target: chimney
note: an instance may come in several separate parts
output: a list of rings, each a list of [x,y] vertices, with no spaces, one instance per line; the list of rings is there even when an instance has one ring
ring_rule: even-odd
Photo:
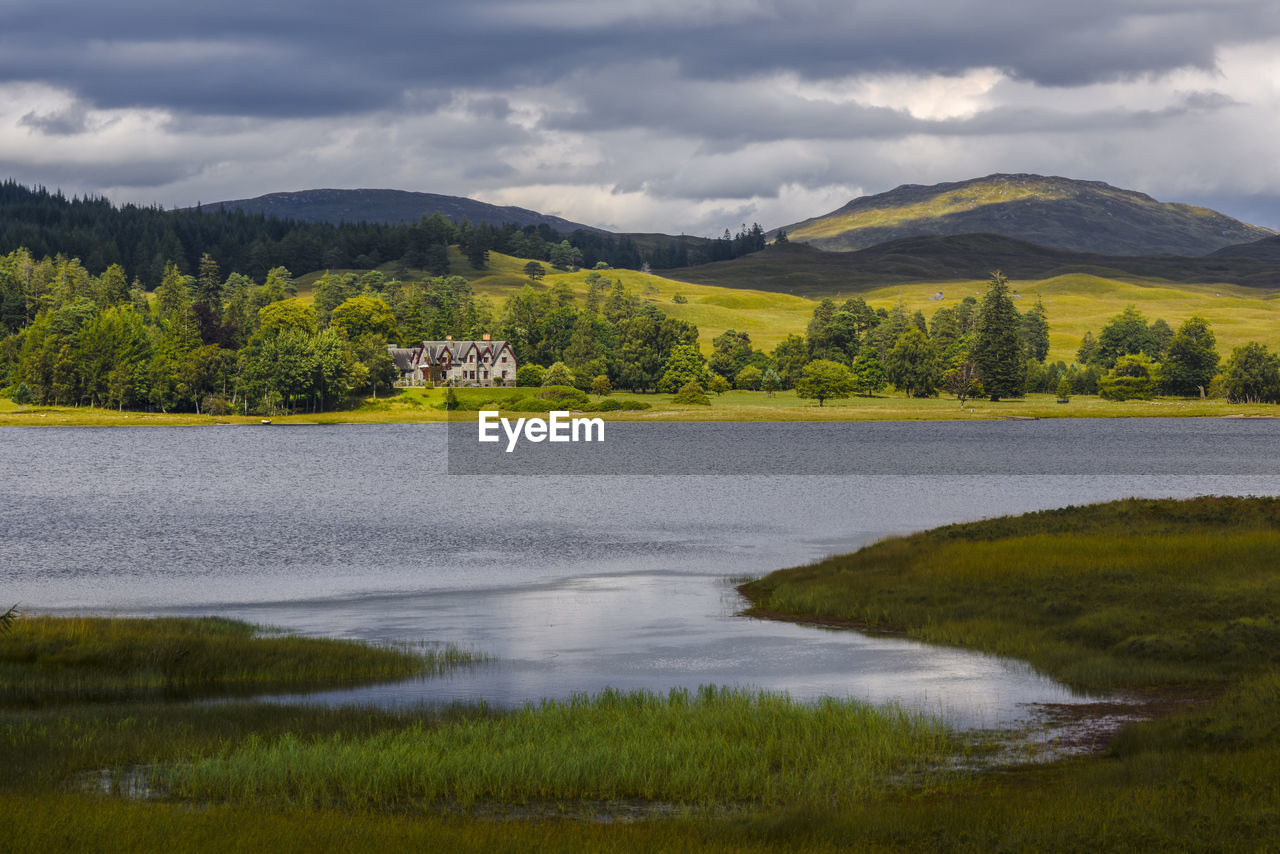
[[[482,338],[483,341],[490,341],[491,339],[490,333],[483,333]]]

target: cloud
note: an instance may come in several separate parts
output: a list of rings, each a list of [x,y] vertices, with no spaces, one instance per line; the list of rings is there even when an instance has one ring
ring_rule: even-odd
[[[858,193],[1010,170],[1096,178],[1162,197],[1237,200],[1259,211],[1280,195],[1280,174],[1267,144],[1280,130],[1280,8],[1268,0],[1078,0],[1074,2],[983,0],[644,0],[619,5],[571,0],[480,0],[451,4],[372,0],[358,6],[324,0],[240,0],[184,5],[156,0],[10,0],[0,30],[0,165],[16,178],[132,201],[184,204],[316,186],[393,187],[480,197],[629,229],[716,233],[756,219],[770,227],[831,210]]]

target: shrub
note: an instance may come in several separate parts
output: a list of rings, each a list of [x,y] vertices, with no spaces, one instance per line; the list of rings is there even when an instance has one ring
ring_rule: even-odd
[[[543,378],[542,386],[546,387],[551,386],[573,386],[576,381],[574,374],[563,362],[555,362],[547,369]]]
[[[556,401],[566,405],[573,405],[577,406],[587,403],[588,399],[586,394],[573,386],[562,385],[546,386],[534,396],[538,399]]]
[[[517,369],[516,378],[516,385],[520,387],[542,387],[546,371],[541,365],[531,364],[522,365]]]
[[[672,402],[678,404],[701,405],[710,405],[710,401],[702,388],[696,382],[690,381],[680,388],[679,392],[673,397]]]
[[[1121,356],[1110,371],[1098,381],[1098,393],[1104,399],[1120,401],[1131,399],[1149,399],[1154,396],[1158,382],[1158,366],[1147,356],[1143,354]]]
[[[763,373],[760,368],[754,365],[747,365],[740,370],[735,379],[735,388],[743,390],[760,390],[763,377]]]
[[[21,405],[26,405],[31,403],[34,398],[33,392],[25,382],[20,382],[10,390],[9,397],[15,403]]]
[[[1071,384],[1069,379],[1065,375],[1059,380],[1056,391],[1058,401],[1064,403],[1069,401],[1071,394]]]

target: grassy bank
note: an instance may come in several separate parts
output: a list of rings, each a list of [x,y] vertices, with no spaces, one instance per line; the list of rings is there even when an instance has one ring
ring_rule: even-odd
[[[1280,499],[1204,498],[1187,501],[1130,500],[950,526],[874,544],[855,553],[776,573],[741,587],[754,614],[901,630],[921,639],[1025,659],[1050,675],[1085,688],[1219,686],[1270,671],[1280,662],[1280,520]]]
[[[215,618],[126,619],[122,618],[21,616],[0,636],[0,697],[5,705],[33,705],[54,702],[141,699],[151,697],[183,697],[297,690],[395,680],[436,673],[467,661],[467,654],[454,650],[418,650],[375,647],[356,642],[292,636],[264,636],[254,626],[237,621]]]
[[[610,421],[838,421],[983,420],[1042,418],[1238,417],[1280,417],[1280,406],[1231,404],[1225,401],[1170,398],[1147,401],[1109,401],[1093,396],[1074,396],[1067,404],[1059,404],[1054,395],[1032,395],[1020,400],[970,400],[962,407],[952,398],[913,399],[894,393],[829,401],[820,408],[814,401],[798,398],[793,391],[767,393],[735,390],[711,397],[711,406],[675,404],[670,394],[613,394],[614,400],[644,403],[648,409],[594,412],[590,415]],[[18,407],[0,398],[0,426],[174,426],[261,425],[262,417],[124,412],[90,407]],[[273,426],[296,424],[428,423],[448,421],[450,414],[443,410],[444,389],[407,389],[385,397],[364,400],[358,407],[330,412],[272,417]],[[457,389],[457,396],[470,408],[493,402],[503,410],[503,401],[532,396],[538,389],[513,388],[509,389]],[[454,415],[469,421],[476,419],[473,410]]]

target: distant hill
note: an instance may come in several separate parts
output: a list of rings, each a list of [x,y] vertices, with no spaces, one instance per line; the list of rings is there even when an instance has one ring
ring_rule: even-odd
[[[854,252],[828,252],[800,243],[771,244],[764,250],[732,260],[668,271],[670,277],[695,283],[764,290],[812,297],[863,290],[898,283],[984,279],[997,268],[1013,279],[1044,279],[1071,273],[1085,273],[1120,280],[1162,279],[1179,283],[1229,283],[1261,288],[1280,288],[1280,236],[1231,247],[1200,257],[1165,255],[1122,256],[1075,252],[1051,248],[994,233],[904,238]]]
[[[1025,174],[996,174],[976,179],[930,186],[904,185],[884,193],[860,197],[831,213],[783,227],[792,240],[835,251],[857,250],[910,237],[989,233],[1003,235],[1051,248],[1108,255],[1147,255],[1164,253],[1192,257],[1275,235],[1268,229],[1250,225],[1207,208],[1159,202],[1144,194],[1098,182]]]
[[[438,213],[457,223],[467,218],[474,224],[485,223],[496,226],[511,223],[523,226],[544,224],[559,232],[568,233],[578,230],[607,233],[601,229],[519,207],[493,205],[462,197],[385,189],[315,189],[292,192],[276,192],[250,199],[224,201],[201,205],[205,210],[234,209],[302,222],[412,224],[423,216]]]

